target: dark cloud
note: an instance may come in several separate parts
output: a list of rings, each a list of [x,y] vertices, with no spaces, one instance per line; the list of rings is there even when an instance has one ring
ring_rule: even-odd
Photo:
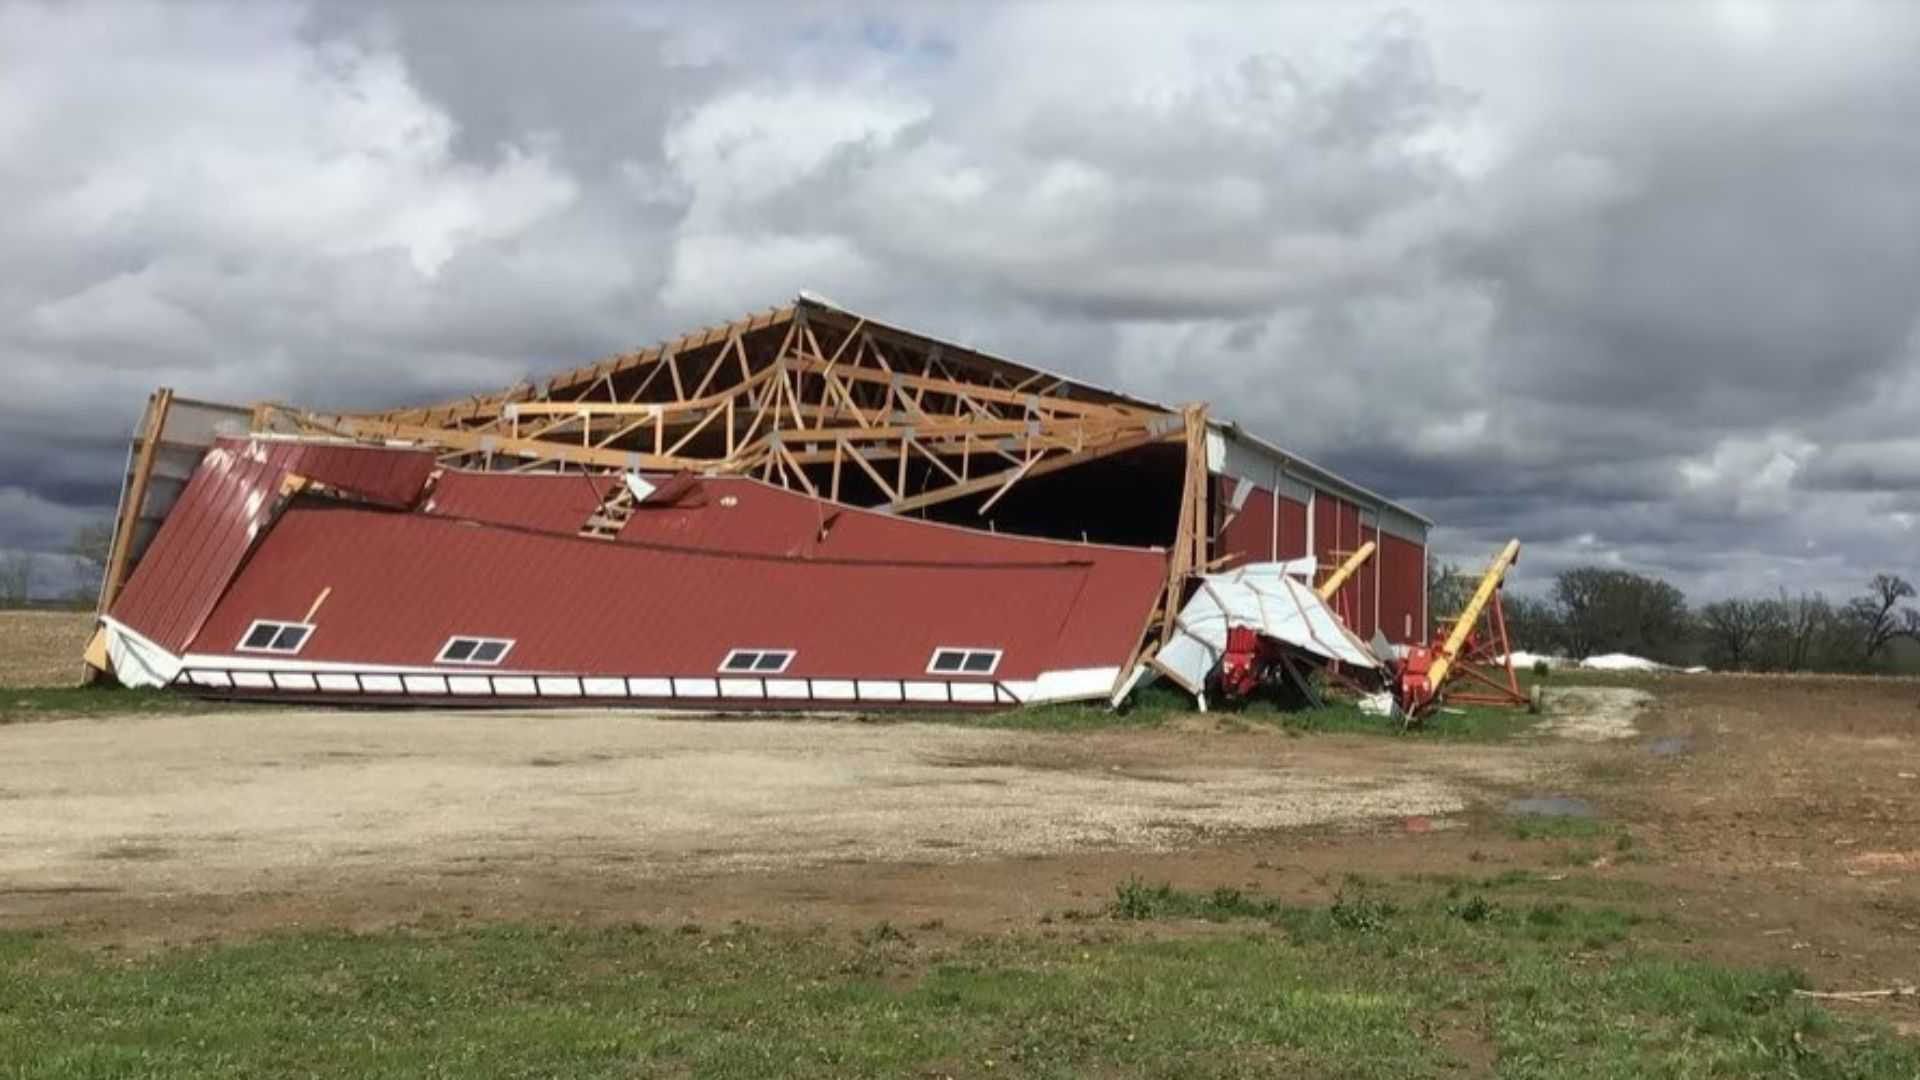
[[[13,383],[0,405],[0,546],[53,551],[75,524],[111,506],[131,425],[153,385],[213,399],[281,398],[340,408],[400,403],[494,387],[814,289],[857,309],[1161,401],[1209,400],[1244,425],[1435,516],[1441,552],[1470,562],[1509,534],[1529,540],[1523,584],[1584,561],[1664,572],[1698,595],[1804,586],[1843,592],[1878,568],[1909,571],[1919,515],[1920,281],[1920,14],[1896,5],[1270,5],[920,7],[499,5],[367,4],[0,6],[0,357]]]

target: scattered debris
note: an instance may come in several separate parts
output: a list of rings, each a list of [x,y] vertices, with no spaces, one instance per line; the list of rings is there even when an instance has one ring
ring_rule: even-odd
[[[1277,674],[1291,666],[1286,649],[1306,660],[1331,661],[1364,670],[1378,669],[1381,663],[1369,647],[1348,629],[1327,602],[1302,579],[1314,575],[1316,560],[1304,559],[1254,564],[1227,573],[1202,575],[1198,589],[1176,619],[1174,635],[1150,662],[1152,668],[1197,697],[1204,709],[1207,678],[1219,666],[1226,682],[1231,638],[1235,631],[1254,630],[1262,648],[1256,655],[1240,658],[1249,668],[1237,683],[1243,693],[1262,677],[1257,668],[1270,663]]]
[[[1846,1002],[1860,1002],[1896,998],[1912,997],[1920,994],[1920,987],[1908,985],[1883,989],[1852,991],[1839,991],[1827,992],[1796,989],[1792,992],[1794,996],[1811,999]]]
[[[1584,669],[1606,671],[1655,671],[1672,670],[1669,666],[1645,658],[1624,653],[1608,653],[1588,657],[1579,664]]]
[[[1522,649],[1513,652],[1503,659],[1517,669],[1530,669],[1542,664],[1549,668],[1556,669],[1577,666],[1576,662],[1564,656],[1536,653]]]

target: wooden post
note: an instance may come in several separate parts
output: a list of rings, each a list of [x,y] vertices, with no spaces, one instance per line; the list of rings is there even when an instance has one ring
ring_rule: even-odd
[[[134,536],[149,486],[155,457],[165,429],[165,423],[174,395],[171,389],[163,387],[151,395],[142,423],[139,438],[140,445],[128,481],[116,523],[99,597],[98,613],[103,615],[112,607],[124,582],[130,560]]]

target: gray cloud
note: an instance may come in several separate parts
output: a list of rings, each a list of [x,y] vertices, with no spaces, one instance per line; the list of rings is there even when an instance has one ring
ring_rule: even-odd
[[[0,351],[13,391],[0,402],[0,545],[45,550],[113,500],[128,430],[152,385],[220,399],[284,398],[340,407],[396,403],[500,385],[812,290],[891,319],[1165,401],[1208,399],[1243,424],[1435,515],[1441,552],[1470,560],[1508,534],[1529,540],[1523,583],[1586,560],[1663,572],[1700,596],[1805,585],[1843,593],[1878,568],[1913,572],[1920,476],[1910,419],[1920,407],[1920,127],[1920,15],[1895,5],[1406,5],[873,7],[720,6],[700,11],[605,4],[530,9],[444,4],[61,6],[0,5]]]

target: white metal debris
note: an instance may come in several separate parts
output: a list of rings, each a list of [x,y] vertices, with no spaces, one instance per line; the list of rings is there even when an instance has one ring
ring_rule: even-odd
[[[1327,660],[1365,669],[1378,669],[1382,664],[1372,650],[1349,630],[1309,585],[1317,565],[1311,559],[1251,564],[1229,572],[1202,576],[1199,588],[1177,618],[1175,633],[1149,662],[1154,670],[1202,698],[1207,678],[1224,654],[1229,627],[1243,626]]]

